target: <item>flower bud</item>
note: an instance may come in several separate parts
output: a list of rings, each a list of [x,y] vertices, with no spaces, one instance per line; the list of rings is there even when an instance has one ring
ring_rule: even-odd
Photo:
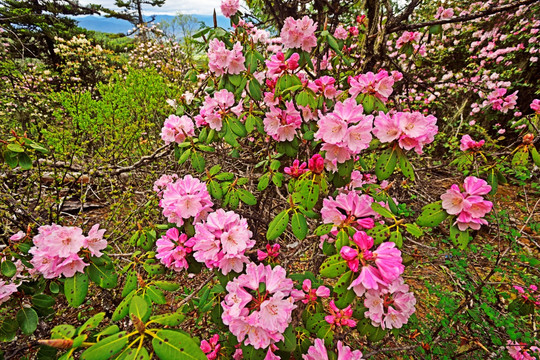
[[[534,134],[530,133],[529,133],[523,136],[523,143],[526,144],[532,144],[532,143],[534,140]]]
[[[315,174],[321,174],[324,170],[324,160],[320,154],[315,154],[308,162],[308,168]]]

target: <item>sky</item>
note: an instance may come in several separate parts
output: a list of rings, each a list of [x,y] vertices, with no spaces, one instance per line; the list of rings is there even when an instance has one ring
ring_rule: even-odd
[[[147,7],[146,14],[160,14],[175,15],[179,12],[185,14],[212,15],[214,8],[219,16],[221,13],[220,8],[221,0],[167,0],[165,4],[161,7]],[[118,9],[114,6],[115,0],[80,0],[80,3],[85,5],[91,3],[101,5],[107,8],[114,9]]]

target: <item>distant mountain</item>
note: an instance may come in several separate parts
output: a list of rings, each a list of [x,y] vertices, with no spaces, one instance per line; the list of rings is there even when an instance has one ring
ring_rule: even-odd
[[[126,33],[133,28],[133,25],[127,21],[119,19],[90,15],[92,16],[82,16],[74,17],[74,19],[78,21],[80,27],[90,30],[109,33]],[[213,26],[213,19],[212,15],[191,15],[194,17],[200,22],[202,22],[208,26]],[[230,20],[222,16],[217,16],[218,26],[228,29],[230,28]],[[170,15],[156,15],[154,23],[158,23],[162,21],[170,21],[176,16]]]

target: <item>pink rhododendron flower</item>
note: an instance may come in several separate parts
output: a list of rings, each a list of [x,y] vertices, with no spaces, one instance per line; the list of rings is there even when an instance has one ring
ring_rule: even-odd
[[[300,48],[305,51],[309,52],[318,43],[314,33],[317,29],[317,23],[314,23],[309,17],[305,16],[301,19],[296,20],[291,17],[286,18],[285,22],[280,34],[284,48],[287,49]]]
[[[446,9],[443,7],[439,7],[435,16],[435,19],[439,19],[443,20],[452,18],[454,15],[454,11],[452,8],[448,8]]]
[[[540,348],[533,346],[528,346],[527,344],[514,341],[508,340],[506,347],[510,356],[515,360],[534,360],[540,357]]]
[[[221,3],[221,11],[224,17],[230,18],[237,13],[240,7],[240,5],[239,0],[222,0]]]
[[[309,159],[308,163],[308,167],[311,172],[315,174],[321,174],[324,170],[324,158],[319,154],[315,154]]]
[[[341,193],[334,199],[330,197],[323,200],[323,205],[321,212],[323,223],[329,224],[333,224],[337,227],[345,226],[349,225],[359,229],[371,229],[374,225],[374,221],[372,217],[377,213],[371,209],[371,205],[374,201],[372,197],[368,195],[360,195],[355,191],[351,191],[347,193]]]
[[[485,142],[485,140],[475,141],[469,136],[471,135],[466,134],[461,138],[460,145],[460,150],[462,151],[471,150],[476,151],[482,147]]]
[[[299,53],[294,53],[287,59],[285,59],[285,55],[281,52],[279,52],[271,56],[270,60],[267,60],[266,63],[268,70],[267,74],[270,78],[274,78],[274,76],[278,76],[285,72],[291,72],[299,67],[298,62],[300,58]]]
[[[163,208],[163,215],[167,218],[170,223],[174,223],[179,227],[183,225],[185,219],[194,218],[196,222],[205,219],[213,204],[205,184],[198,179],[194,178],[190,175],[186,175],[185,177],[167,185],[159,205]]]
[[[312,288],[312,284],[310,279],[304,279],[302,286],[302,291],[297,292],[299,293],[293,294],[296,300],[300,300],[305,304],[315,304],[318,298],[326,298],[330,296],[330,289],[325,286],[321,285],[316,289]]]
[[[402,263],[401,251],[395,247],[394,242],[384,242],[378,246],[376,250],[372,251],[371,249],[374,243],[373,238],[369,236],[363,231],[357,231],[353,237],[353,242],[356,247],[343,246],[340,251],[341,256],[346,260],[349,267],[354,273],[359,272],[358,277],[350,284],[349,289],[352,288],[358,296],[362,296],[365,290],[372,289],[378,290],[380,286],[387,286],[404,272],[404,266]]]
[[[164,125],[161,132],[161,137],[163,141],[167,144],[174,142],[181,144],[185,140],[186,136],[194,136],[194,124],[192,119],[185,115],[181,117],[174,115],[170,115],[165,121]]]
[[[245,263],[249,263],[249,259],[244,254],[245,251],[251,248],[255,245],[255,241],[251,239],[252,233],[248,228],[247,221],[232,211],[225,212],[222,208],[210,214],[206,220],[195,224],[195,234],[193,238],[194,242],[193,248],[194,252],[194,258],[199,262],[204,262],[207,267],[211,269],[217,266],[226,276],[230,271],[241,272]]]
[[[356,327],[356,321],[352,319],[353,309],[352,311],[351,304],[344,309],[339,309],[335,304],[334,300],[331,300],[329,304],[330,310],[330,315],[325,316],[325,321],[330,324],[334,326],[343,327],[345,326],[350,327]]]
[[[208,65],[210,70],[220,76],[227,73],[230,74],[239,74],[246,69],[244,64],[245,62],[245,58],[243,54],[243,48],[239,41],[235,43],[232,50],[228,50],[222,41],[215,38],[209,42],[208,57],[209,61]]]
[[[309,82],[308,87],[316,93],[316,94],[320,92],[325,98],[332,99],[338,95],[338,91],[335,87],[335,82],[336,82],[334,78],[329,76],[323,76],[310,83]]]
[[[406,44],[420,41],[422,34],[419,32],[411,32],[405,31],[401,36],[396,42],[396,46],[398,50]]]
[[[349,33],[348,32],[340,23],[336,29],[334,33],[334,36],[336,39],[345,40],[347,39]]]
[[[265,132],[275,140],[280,142],[287,141],[292,141],[296,135],[296,130],[299,129],[302,123],[302,119],[300,113],[296,110],[292,101],[287,101],[285,110],[272,106],[270,108],[270,112],[267,112],[263,122]]]
[[[163,174],[159,179],[154,182],[153,189],[160,197],[162,196],[163,192],[167,187],[168,184],[173,183],[176,179],[177,181],[178,177],[176,174],[170,175]]]
[[[219,354],[220,348],[221,350],[221,345],[217,342],[219,342],[219,336],[220,335],[216,334],[211,337],[209,341],[205,340],[202,340],[200,346],[201,350],[205,353],[208,359],[209,360],[215,360]]]
[[[26,237],[26,233],[22,231],[20,231],[10,237],[9,240],[14,241],[19,241],[24,238]]]
[[[63,275],[68,278],[73,277],[77,271],[78,272],[83,273],[86,266],[89,266],[89,264],[85,263],[82,258],[78,255],[73,253],[67,257],[63,258],[62,261],[55,265],[55,271],[58,273]]]
[[[386,102],[393,91],[393,85],[395,80],[393,76],[389,75],[387,71],[381,69],[377,74],[370,72],[353,77],[349,77],[348,81],[351,87],[349,90],[350,97],[355,97],[360,94],[370,94],[380,99],[381,101]]]
[[[530,108],[536,112],[536,114],[540,114],[540,99],[534,99],[530,105]]]
[[[281,247],[278,243],[272,245],[268,244],[266,246],[266,252],[259,250],[257,250],[257,257],[259,261],[262,261],[266,259],[268,262],[272,263],[276,261],[279,254],[279,251]]]
[[[7,283],[3,280],[0,279],[0,305],[7,301],[8,301],[12,294],[16,292],[19,285],[18,285],[11,283]]]
[[[400,112],[390,116],[381,112],[375,119],[373,133],[380,141],[384,143],[393,141],[397,139],[399,145],[402,149],[409,150],[414,149],[418,154],[422,154],[424,145],[431,143],[438,131],[438,127],[436,125],[437,119],[431,115],[425,116],[419,112],[406,113]]]
[[[290,295],[293,288],[293,283],[291,279],[286,278],[286,271],[280,266],[273,267],[249,263],[246,267],[246,274],[241,275],[226,285],[227,293],[222,304],[224,311],[222,317],[224,324],[229,326],[230,331],[237,337],[239,342],[252,346],[257,349],[268,347],[272,344],[283,340],[283,333],[291,321],[292,310],[297,306],[293,305],[294,300]],[[248,303],[253,305],[247,307]]]
[[[412,292],[409,292],[409,286],[404,283],[403,278],[399,277],[386,286],[382,286],[378,289],[371,289],[367,291],[365,295],[364,306],[369,309],[363,315],[372,321],[372,325],[384,329],[400,328],[407,323],[409,318],[415,311],[416,300]]]
[[[220,131],[222,127],[222,120],[227,116],[231,116],[233,113],[236,117],[240,117],[243,107],[241,101],[238,105],[234,106],[235,101],[234,94],[225,89],[223,89],[214,93],[214,97],[206,96],[199,115],[195,117],[196,124],[198,127],[208,125],[213,130]]]
[[[491,103],[492,109],[502,111],[500,112],[506,113],[510,110],[514,109],[517,102],[517,95],[518,91],[506,96],[507,90],[506,88],[497,88],[491,93],[487,96],[487,100],[483,104],[483,106],[487,106],[486,105]]]
[[[457,215],[456,222],[459,230],[464,231],[469,227],[475,230],[479,230],[481,225],[487,225],[487,221],[483,218],[487,213],[491,211],[493,205],[490,201],[484,200],[483,195],[488,194],[491,190],[491,186],[484,180],[471,176],[464,179],[464,192],[461,192],[458,185],[454,184],[448,189],[446,193],[441,195],[442,206],[449,215]]]
[[[103,239],[104,233],[107,231],[104,229],[99,230],[99,224],[95,224],[91,229],[88,234],[84,241],[83,247],[87,248],[93,256],[97,257],[101,257],[103,255],[100,250],[106,249],[107,245],[107,241]]]
[[[156,241],[157,251],[156,258],[160,260],[160,262],[168,268],[171,268],[176,271],[180,271],[183,269],[187,270],[189,266],[186,258],[188,254],[192,252],[192,248],[195,242],[196,241],[192,238],[188,240],[188,236],[185,234],[180,234],[177,228],[172,228],[167,230],[166,234]]]
[[[300,176],[308,171],[306,162],[302,162],[302,165],[298,159],[295,159],[292,166],[290,167],[286,167],[284,168],[284,172],[294,178],[299,178]]]
[[[303,360],[328,360],[328,354],[322,339],[317,338],[314,342],[314,345],[310,346],[307,354],[302,355]],[[347,346],[342,343],[342,341],[338,341],[337,348],[337,360],[363,360],[363,353],[359,350],[352,350]]]

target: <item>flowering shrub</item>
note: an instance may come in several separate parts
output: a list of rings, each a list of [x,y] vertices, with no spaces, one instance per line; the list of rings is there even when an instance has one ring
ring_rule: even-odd
[[[462,151],[454,163],[469,176],[456,175],[449,189],[424,176],[425,169],[438,169],[433,160],[451,121],[429,104],[438,101],[445,86],[434,85],[417,97],[417,58],[428,60],[437,43],[446,43],[445,33],[459,8],[433,8],[430,13],[439,23],[374,34],[378,25],[405,26],[389,13],[379,22],[360,16],[353,23],[317,22],[308,16],[284,18],[279,39],[240,18],[239,1],[223,1],[222,12],[231,19],[231,33],[219,28],[204,28],[194,35],[209,61],[187,70],[183,95],[176,99],[162,99],[176,113],[163,116],[160,136],[173,167],[164,168],[152,178],[154,194],[148,205],[162,211],[158,223],[148,215],[126,244],[134,252],[113,254],[97,224],[84,236],[81,227],[46,225],[10,236],[1,264],[0,303],[21,305],[16,313],[11,306],[0,326],[0,336],[12,340],[20,330],[29,336],[62,292],[69,306],[89,309],[89,279],[102,289],[121,289],[100,293],[117,297],[104,311],[92,315],[81,326],[57,325],[47,339],[39,333],[41,345],[62,350],[65,358],[98,359],[102,358],[217,359],[362,359],[393,351],[410,351],[413,358],[446,358],[487,349],[480,340],[489,339],[494,358],[503,352],[514,358],[526,358],[538,351],[532,336],[517,330],[513,318],[521,325],[535,320],[538,296],[536,286],[509,288],[503,276],[497,288],[489,281],[507,263],[505,256],[524,234],[536,204],[520,231],[506,231],[501,224],[504,216],[491,196],[513,171],[525,171],[530,154],[535,165],[540,166],[534,133],[523,136],[501,161],[489,148],[498,146],[487,131],[456,137],[468,123],[461,119],[451,146]],[[489,90],[474,96],[475,108],[505,116],[520,106],[521,91],[492,76],[479,81]],[[438,266],[456,275],[450,290],[412,274],[424,265],[417,246],[429,249]],[[12,169],[29,162],[24,156],[27,137],[17,137],[1,144]],[[419,211],[408,201],[417,182],[436,193],[414,192],[426,205]],[[497,224],[499,245],[507,232],[508,249],[496,249],[486,234]],[[389,52],[386,61],[370,61],[386,38]],[[520,253],[519,266],[535,267],[534,258]],[[466,262],[482,256],[490,270]],[[505,55],[486,48],[479,56],[491,58]],[[28,292],[33,275],[41,285]],[[463,320],[458,334],[449,326]],[[165,62],[155,62],[156,68],[167,69]],[[439,297],[427,300],[426,289]],[[529,107],[537,113],[538,103],[533,101]],[[142,55],[140,67],[150,61]],[[140,162],[158,157],[158,151]],[[430,100],[426,93],[440,91]],[[448,86],[457,97],[464,95]],[[8,324],[16,318],[17,329]],[[376,345],[381,340],[390,347]]]

